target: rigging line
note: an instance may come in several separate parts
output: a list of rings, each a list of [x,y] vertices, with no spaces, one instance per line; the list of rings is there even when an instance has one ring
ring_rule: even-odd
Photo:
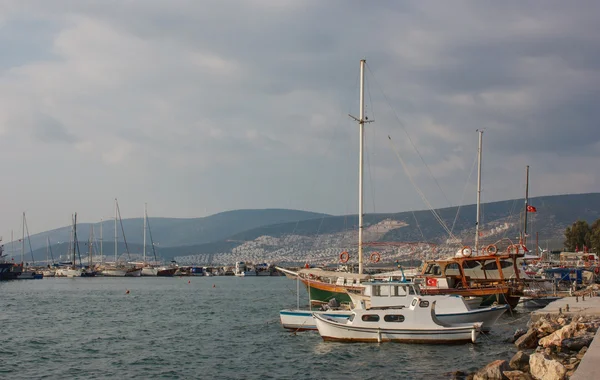
[[[396,154],[408,177],[411,183],[424,202],[429,208],[432,213],[434,217],[442,227],[448,234],[450,238],[454,239],[456,237],[452,233],[448,228],[443,220],[435,210],[420,189],[416,184],[413,179],[404,161],[396,148],[393,144],[392,140],[390,136],[388,136],[389,142],[393,150]]]
[[[116,205],[119,219],[121,228],[123,234],[123,238],[127,254],[129,262],[131,260],[130,255],[130,253],[126,239],[123,225],[122,220],[120,213],[120,209],[118,203]]]
[[[457,212],[454,219],[451,230],[452,231],[454,230],[457,220],[458,220],[461,208],[464,201],[465,194],[474,170],[475,166],[477,162],[477,155],[476,155],[473,161],[472,167],[464,187],[460,202],[459,203],[457,208]]]
[[[420,152],[417,148],[409,134],[404,123],[400,119],[395,109],[391,106],[391,102],[383,90],[382,86],[379,83],[375,77],[368,64],[367,63],[367,67],[373,78],[375,82],[380,89],[385,99],[393,113],[399,125],[401,126],[413,148],[416,152],[427,169],[428,172],[438,188],[444,197],[448,205],[452,205],[445,193],[441,187],[437,179],[433,174]]]
[[[411,211],[412,214],[418,229],[420,233],[423,240],[426,240],[423,232],[421,228],[417,218],[416,219],[416,215],[414,211]]]
[[[28,241],[29,246],[31,255],[32,257],[32,264],[35,264],[31,242],[29,233],[28,229],[28,225],[25,216],[24,218],[24,222],[26,229]]]
[[[367,164],[369,177],[369,186],[371,190],[371,198],[373,206],[373,213],[376,213],[375,198],[375,189],[373,185],[372,175],[371,162],[370,155],[370,151],[368,148],[368,144],[365,144],[365,148],[367,160]]]
[[[157,262],[157,257],[153,240],[150,224],[149,219],[146,213],[145,218],[146,216],[146,222],[150,239],[151,241],[152,249],[155,261],[156,264]]]

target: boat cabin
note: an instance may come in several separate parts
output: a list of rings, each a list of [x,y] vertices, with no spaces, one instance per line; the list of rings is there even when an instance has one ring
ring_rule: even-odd
[[[369,282],[363,283],[364,288],[363,295],[370,298],[370,308],[385,307],[392,305],[400,304],[402,303],[397,301],[402,297],[411,297],[418,296],[421,294],[419,286],[417,284],[409,282],[383,281],[379,282]]]

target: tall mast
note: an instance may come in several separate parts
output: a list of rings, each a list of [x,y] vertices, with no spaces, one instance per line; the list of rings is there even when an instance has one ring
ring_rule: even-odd
[[[477,194],[476,217],[475,240],[474,248],[476,252],[478,252],[479,236],[480,217],[481,185],[481,178],[482,156],[482,140],[483,130],[476,130],[479,134],[478,157],[478,173]]]
[[[527,237],[527,225],[528,209],[527,211],[528,205],[528,196],[529,176],[529,165],[527,165],[526,168],[526,187],[524,217],[524,231],[522,244],[526,245]]]
[[[22,260],[21,262],[23,266],[24,264],[24,258],[25,242],[24,238],[25,232],[25,212],[23,212],[22,219],[22,236],[21,243],[22,241],[21,248],[21,252]]]
[[[73,222],[73,249],[72,253],[73,257],[73,265],[75,268],[76,256],[77,234],[76,230],[77,222],[77,213],[74,213]]]
[[[117,241],[117,215],[118,211],[117,206],[117,200],[115,197],[115,212],[114,231],[114,241],[115,261],[115,266],[117,262],[117,255],[118,250]]]
[[[359,104],[360,108],[359,119],[351,115],[349,116],[359,123],[359,185],[358,193],[359,197],[359,219],[358,242],[358,255],[359,267],[358,271],[361,275],[363,272],[363,249],[362,245],[363,231],[363,217],[364,213],[363,208],[363,174],[364,158],[363,154],[364,142],[364,124],[372,121],[367,121],[364,114],[364,69],[366,60],[362,59],[360,62],[360,91]]]
[[[94,228],[93,223],[90,227],[89,247],[89,268],[91,269],[93,265],[93,246],[94,232]]]
[[[100,230],[100,264],[104,263],[103,262],[103,220],[101,217]]]
[[[49,236],[47,236],[47,243],[46,256],[46,260],[48,266],[50,262],[49,257],[49,247],[50,243],[49,240]]]
[[[146,262],[146,239],[147,219],[147,203],[145,203],[144,206],[144,211],[143,230],[143,259],[144,265]]]

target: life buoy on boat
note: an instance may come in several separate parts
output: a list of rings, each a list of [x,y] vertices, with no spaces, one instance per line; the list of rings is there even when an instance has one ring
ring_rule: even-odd
[[[498,251],[497,246],[493,244],[491,244],[486,247],[486,252],[491,255],[495,255]]]
[[[370,261],[374,263],[375,263],[379,262],[381,257],[379,253],[377,252],[372,252],[370,256]]]
[[[508,254],[512,254],[513,252],[512,253],[513,249],[515,254],[517,254],[519,251],[519,247],[520,246],[511,244],[507,248],[507,252]]]
[[[468,257],[471,256],[472,252],[471,248],[468,246],[464,246],[461,251],[461,252],[464,257]]]
[[[348,261],[350,257],[348,252],[345,251],[341,253],[339,257],[341,262],[344,263],[348,262]]]

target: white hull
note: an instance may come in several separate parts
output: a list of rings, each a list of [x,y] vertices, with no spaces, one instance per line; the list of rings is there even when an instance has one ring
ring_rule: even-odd
[[[472,326],[456,327],[441,327],[436,329],[420,328],[411,328],[401,329],[384,327],[380,328],[354,327],[315,315],[315,318],[319,333],[325,341],[371,342],[393,342],[416,343],[440,343],[475,342],[480,332]]]
[[[45,270],[43,271],[42,271],[44,278],[49,277],[55,277],[55,271],[51,270]]]
[[[251,276],[255,276],[257,275],[255,271],[246,271],[238,273],[237,273],[234,275],[241,277]]]
[[[70,278],[77,277],[81,277],[82,271],[81,269],[70,269],[60,268],[56,270],[55,275],[57,277],[72,277]]]
[[[316,323],[312,313],[318,314],[328,318],[339,320],[344,322],[351,316],[351,312],[347,310],[317,311],[287,309],[287,310],[280,310],[280,319],[281,323],[284,328],[296,330],[300,331],[305,330],[317,330]]]
[[[139,268],[138,269],[130,270],[127,271],[126,274],[127,277],[140,277],[143,269]]]
[[[144,267],[141,271],[141,276],[157,276],[158,272],[158,268],[148,267]]]
[[[105,269],[101,272],[103,276],[108,277],[125,277],[126,273],[126,270],[118,269]]]
[[[280,320],[283,327],[296,330],[317,330],[316,321],[312,314],[316,314],[345,323],[353,312],[346,310],[315,311],[303,310],[293,310],[289,309],[280,311]],[[508,309],[508,305],[502,305],[500,306],[468,311],[460,313],[447,313],[449,314],[436,313],[436,318],[445,324],[461,324],[482,322],[481,331],[485,332],[489,332],[503,313]],[[421,297],[426,300],[426,296]]]

